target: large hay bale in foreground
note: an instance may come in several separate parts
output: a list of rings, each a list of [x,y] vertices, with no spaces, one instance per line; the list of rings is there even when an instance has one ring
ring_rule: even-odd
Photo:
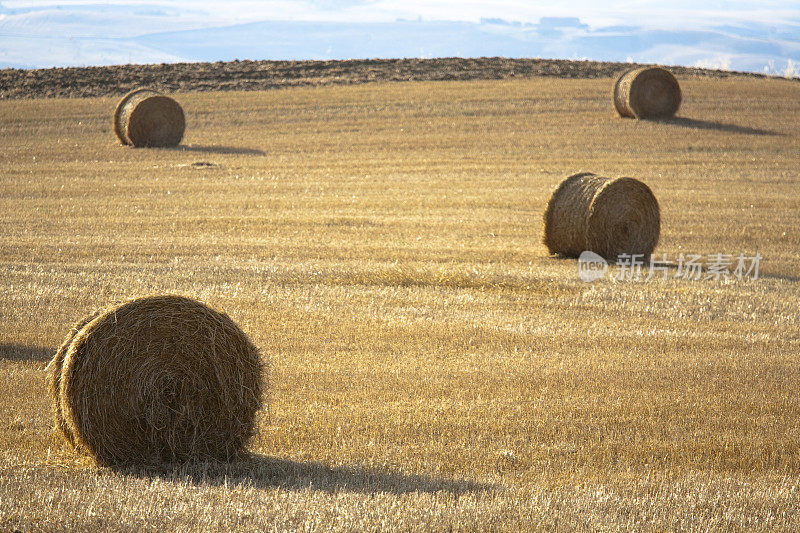
[[[61,407],[60,399],[61,377],[64,359],[68,349],[76,335],[90,322],[100,314],[100,310],[91,314],[76,324],[69,332],[62,343],[48,367],[51,373],[50,388],[50,396],[55,409],[56,426],[61,432],[64,437],[73,445],[75,444],[72,432],[64,417]]]
[[[620,116],[634,118],[665,118],[674,116],[680,106],[682,97],[678,82],[672,73],[662,67],[648,67],[631,70],[625,73],[617,80],[614,90],[614,104]]]
[[[123,144],[139,147],[169,147],[176,146],[181,142],[185,129],[185,117],[181,106],[173,99],[147,89],[136,89],[123,97],[116,107],[114,114],[114,127],[116,135]]]
[[[192,299],[176,296],[152,296],[134,300],[94,315],[80,323],[67,338],[52,362],[51,393],[54,397],[57,426],[78,451],[91,455],[98,463],[108,465],[153,465],[194,460],[227,460],[241,453],[254,431],[256,415],[262,404],[263,368],[258,350],[228,316]]]
[[[544,242],[550,253],[577,258],[583,251],[590,250],[611,261],[616,261],[620,254],[642,254],[648,258],[659,241],[660,230],[660,212],[658,202],[647,185],[633,178],[610,179],[589,173],[579,173],[565,179],[554,191],[548,203],[544,216]]]

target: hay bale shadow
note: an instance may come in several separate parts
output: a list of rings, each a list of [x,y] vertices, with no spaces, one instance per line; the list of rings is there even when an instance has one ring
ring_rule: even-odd
[[[194,145],[189,146],[180,146],[170,149],[177,151],[196,152],[213,154],[232,155],[244,155],[263,156],[267,154],[264,151],[256,149],[226,146],[220,145],[216,146]]]
[[[4,359],[14,361],[31,361],[44,362],[51,359],[56,349],[10,343],[0,343],[0,359]]]
[[[389,493],[398,495],[410,493],[437,493],[442,492],[458,495],[495,489],[493,485],[461,480],[446,479],[394,472],[387,470],[349,466],[331,467],[314,461],[304,462],[253,454],[229,463],[203,463],[182,465],[155,470],[128,470],[123,473],[146,477],[157,477],[168,480],[204,485],[246,486],[263,489],[274,488],[297,491],[304,490],[332,493],[345,492],[368,493]]]
[[[754,135],[779,136],[784,136],[783,133],[763,129],[741,126],[733,124],[680,117],[671,117],[673,118],[651,119],[652,121],[667,124],[702,130],[713,130],[731,133]]]

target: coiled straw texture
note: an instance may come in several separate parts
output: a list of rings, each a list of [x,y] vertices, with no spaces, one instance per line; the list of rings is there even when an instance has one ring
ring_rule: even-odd
[[[672,73],[662,67],[649,67],[631,70],[625,73],[617,80],[614,90],[614,103],[617,111],[621,117],[638,118],[666,118],[674,116],[680,107],[682,96],[680,87],[677,80]]]
[[[182,140],[185,130],[185,117],[181,106],[173,99],[147,89],[136,89],[123,97],[116,107],[114,114],[114,129],[118,138],[123,144],[138,147],[170,147],[177,146]]]
[[[544,242],[550,253],[577,258],[583,251],[590,250],[611,261],[617,261],[620,254],[641,254],[648,258],[658,242],[660,233],[660,210],[657,200],[648,186],[633,178],[610,179],[590,173],[579,173],[565,179],[552,194],[544,214]]]
[[[242,452],[254,432],[256,415],[262,404],[263,367],[259,352],[243,332],[228,316],[190,298],[168,295],[140,298],[92,315],[77,324],[67,336],[51,363],[51,394],[56,412],[56,427],[78,451],[92,456],[100,465],[152,465],[199,460],[229,460]]]

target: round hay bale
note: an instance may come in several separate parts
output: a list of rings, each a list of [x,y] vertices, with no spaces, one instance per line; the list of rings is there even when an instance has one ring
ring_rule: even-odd
[[[674,116],[680,106],[682,97],[678,82],[672,73],[662,67],[647,67],[631,70],[625,73],[617,80],[614,90],[614,103],[617,111],[621,117],[638,118],[665,118]]]
[[[101,311],[97,311],[77,323],[70,331],[67,335],[48,366],[51,374],[49,393],[55,409],[55,418],[56,426],[70,443],[74,445],[74,441],[72,433],[64,417],[61,407],[60,399],[61,377],[63,362],[70,345],[75,337],[83,328],[87,324],[99,315]]]
[[[185,129],[185,117],[181,106],[173,99],[147,89],[136,89],[123,97],[116,107],[114,114],[114,130],[122,144],[138,147],[169,147],[176,146],[181,142]]]
[[[148,466],[196,460],[228,460],[241,453],[254,431],[256,415],[262,404],[263,368],[259,352],[242,331],[228,316],[192,299],[167,295],[136,299],[97,314],[77,326],[54,358],[52,384],[59,429],[78,451],[92,456],[99,464]]]
[[[565,179],[553,192],[544,214],[544,242],[550,253],[577,258],[583,251],[590,250],[611,261],[616,261],[620,254],[641,254],[648,258],[658,242],[660,233],[660,210],[657,200],[648,186],[633,178],[610,179],[590,173],[579,173]]]

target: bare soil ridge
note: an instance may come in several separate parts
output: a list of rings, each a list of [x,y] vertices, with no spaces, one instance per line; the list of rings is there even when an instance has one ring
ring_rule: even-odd
[[[0,70],[0,99],[121,96],[135,88],[145,86],[161,92],[245,90],[261,90],[301,86],[343,85],[373,82],[465,80],[546,77],[571,78],[603,78],[616,76],[627,70],[641,65],[628,63],[534,59],[494,58],[385,59],[313,61],[240,61],[205,63],[187,63],[58,68],[29,70],[13,69]],[[675,74],[705,77],[763,77],[765,75],[682,67],[669,67]]]

